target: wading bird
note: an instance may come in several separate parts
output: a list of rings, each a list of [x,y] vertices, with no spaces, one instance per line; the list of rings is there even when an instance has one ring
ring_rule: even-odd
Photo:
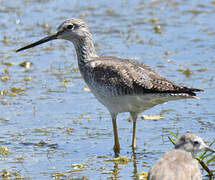
[[[123,59],[111,56],[98,56],[96,53],[90,32],[85,22],[80,19],[73,18],[66,20],[58,27],[56,32],[36,42],[16,50],[18,52],[41,44],[56,39],[63,39],[73,42],[77,55],[79,69],[83,78],[88,86],[99,102],[103,104],[107,108],[111,115],[114,135],[114,150],[117,155],[120,151],[120,146],[118,138],[116,118],[118,113],[129,112],[133,121],[133,126],[132,146],[133,150],[136,148],[135,135],[137,115],[142,112],[158,104],[161,104],[170,100],[174,100],[186,98],[193,98],[196,96],[195,92],[202,90],[194,88],[189,88],[177,85],[174,83],[161,76],[148,66],[142,63],[129,59]]]
[[[197,160],[194,159],[197,152],[204,151],[210,151],[215,152],[215,149],[213,149],[207,146],[201,138],[194,134],[191,133],[187,133],[180,137],[174,149],[168,152],[164,153],[164,155],[153,165],[148,174],[147,180],[202,180],[202,176]]]

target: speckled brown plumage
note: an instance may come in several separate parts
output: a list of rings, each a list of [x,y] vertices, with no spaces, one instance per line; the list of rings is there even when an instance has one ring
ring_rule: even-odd
[[[133,60],[127,59],[121,59],[116,57],[108,56],[101,56],[99,57],[92,58],[89,60],[87,60],[85,68],[80,67],[81,71],[88,72],[90,73],[85,76],[91,77],[89,78],[85,77],[86,81],[91,81],[92,79],[102,86],[105,86],[116,90],[115,94],[105,94],[108,96],[131,95],[136,94],[142,95],[148,93],[167,93],[176,95],[178,94],[182,96],[195,96],[195,91],[201,91],[200,89],[190,88],[185,87],[177,85],[156,73],[153,69],[146,65]]]
[[[97,99],[107,108],[111,115],[112,119],[114,134],[114,150],[117,155],[120,149],[117,130],[116,119],[117,114],[123,112],[129,112],[133,120],[133,130],[132,145],[133,151],[136,146],[135,139],[136,120],[138,114],[158,104],[161,104],[170,100],[174,100],[186,98],[192,98],[196,96],[195,92],[201,90],[177,85],[174,83],[161,76],[148,66],[142,63],[128,59],[122,59],[110,56],[98,56],[96,53],[89,29],[83,20],[73,18],[73,19],[66,20],[58,27],[56,32],[36,42],[21,48],[16,51],[18,52],[55,39],[62,39],[71,41],[74,45],[77,55],[79,68],[83,78]]]

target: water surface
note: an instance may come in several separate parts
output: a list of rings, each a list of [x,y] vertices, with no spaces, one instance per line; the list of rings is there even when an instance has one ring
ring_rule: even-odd
[[[215,86],[214,79],[215,75],[214,40],[215,28],[214,30],[215,8],[214,1],[180,0],[152,1],[134,0],[109,1],[101,0],[80,1],[34,0],[11,1],[1,0],[0,5],[0,47],[1,71],[0,124],[1,128],[0,139],[0,145],[9,149],[9,154],[1,156],[0,171],[5,170],[11,174],[5,174],[12,177],[22,177],[28,179],[64,179],[68,178],[105,179],[136,179],[136,175],[141,172],[148,172],[149,168],[161,154],[174,146],[168,141],[168,128],[174,132],[178,131],[180,135],[187,131],[195,133],[207,140],[212,141],[214,137],[215,123],[215,97],[214,90]],[[112,55],[127,58],[132,58],[149,65],[161,74],[182,85],[204,89],[204,93],[199,93],[200,99],[184,100],[176,101],[157,106],[143,113],[145,114],[162,115],[163,119],[154,121],[138,118],[137,131],[137,147],[136,159],[132,159],[131,142],[132,124],[127,113],[119,115],[118,119],[119,135],[121,146],[121,156],[125,156],[132,160],[121,165],[107,160],[115,157],[112,149],[113,143],[112,125],[110,117],[107,111],[86,88],[78,70],[76,56],[73,46],[69,41],[57,40],[16,54],[14,50],[54,32],[59,24],[64,20],[73,17],[81,18],[86,21],[93,36],[97,53],[101,55]],[[25,60],[33,63],[29,71],[18,65]]]

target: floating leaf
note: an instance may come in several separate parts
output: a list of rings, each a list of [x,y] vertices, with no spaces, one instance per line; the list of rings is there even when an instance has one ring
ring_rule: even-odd
[[[43,146],[47,144],[47,143],[42,140],[37,143],[34,143],[35,146]]]
[[[1,80],[5,82],[6,81],[10,80],[10,77],[6,75],[7,76],[3,76],[2,75]]]
[[[0,121],[9,121],[9,119],[7,118],[0,117]]]
[[[119,156],[121,157],[113,158],[106,160],[104,161],[111,161],[121,164],[127,164],[130,160],[129,161],[128,157],[124,156]]]
[[[98,156],[95,158],[107,158],[107,156],[101,155],[102,156]]]
[[[102,170],[105,170],[105,167],[102,166],[98,169]]]
[[[187,76],[188,78],[191,74],[191,71],[188,69],[187,69],[183,71],[183,74]]]
[[[172,54],[168,51],[165,51],[164,53],[165,55],[169,55]]]
[[[118,14],[112,9],[107,9],[106,8],[105,13],[110,16],[115,16],[115,17],[120,15]]]
[[[24,162],[24,158],[22,157],[17,157],[15,160],[16,163],[23,163]]]
[[[158,18],[150,18],[149,21],[153,23],[157,22],[158,20]]]
[[[6,147],[2,146],[0,146],[0,153],[3,157],[4,156],[8,155],[9,151],[10,150]]]
[[[66,132],[69,134],[71,134],[72,130],[72,128],[66,128]]]
[[[105,12],[109,14],[112,13],[113,13],[113,9],[106,9]]]
[[[150,115],[142,115],[141,118],[143,119],[152,120],[156,120],[164,118],[160,115],[154,115],[148,114]]]
[[[14,97],[18,96],[18,94],[11,92],[7,94],[7,96]]]
[[[7,178],[11,177],[11,173],[4,169],[1,171],[0,171],[2,179],[3,178]]]
[[[159,25],[155,26],[153,27],[155,28],[153,28],[156,34],[157,33],[161,33],[161,26]]]
[[[138,175],[138,180],[147,180],[148,173],[146,172],[140,172]]]
[[[9,101],[1,101],[0,103],[3,105],[7,105],[11,102]]]
[[[9,72],[8,68],[4,68],[4,73],[8,74],[7,73]]]
[[[78,16],[82,19],[83,19],[88,15],[86,13],[82,13]]]
[[[66,86],[68,81],[68,80],[65,79],[61,81],[60,84],[62,86]]]
[[[3,62],[3,65],[10,66],[15,65],[15,63],[11,62]]]
[[[16,93],[20,94],[23,90],[24,89],[13,87],[12,86],[11,91],[12,93]]]
[[[50,46],[49,47],[47,46],[48,47],[43,47],[43,50],[48,51],[54,50],[54,47]]]
[[[204,11],[199,10],[195,9],[189,9],[191,10],[187,10],[186,12],[198,15],[199,14],[203,13]]]
[[[52,175],[54,178],[54,179],[58,180],[63,179],[65,178],[61,178],[66,176],[65,173],[61,172],[57,172]]]
[[[49,28],[49,24],[45,22],[40,26],[45,29],[48,28]]]
[[[29,68],[31,67],[33,63],[29,61],[24,61],[22,62],[18,65],[27,69],[31,69]]]
[[[33,128],[33,132],[38,133],[49,133],[51,131],[44,129],[35,128],[34,130]]]
[[[31,77],[30,76],[26,76],[24,79],[24,81],[31,81]]]
[[[74,169],[83,169],[84,168],[84,164],[72,164],[72,167],[74,167]]]
[[[196,70],[196,71],[200,72],[204,72],[208,71],[208,68],[201,68]]]
[[[5,90],[1,90],[0,93],[1,96],[7,95],[5,94],[9,91]]]
[[[8,43],[9,45],[9,41],[7,37],[5,36],[3,36],[2,43],[7,45]]]

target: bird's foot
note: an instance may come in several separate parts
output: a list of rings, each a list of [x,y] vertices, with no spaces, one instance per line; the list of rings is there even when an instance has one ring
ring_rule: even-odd
[[[115,157],[119,157],[120,151],[120,146],[114,145],[113,150],[114,148]]]

